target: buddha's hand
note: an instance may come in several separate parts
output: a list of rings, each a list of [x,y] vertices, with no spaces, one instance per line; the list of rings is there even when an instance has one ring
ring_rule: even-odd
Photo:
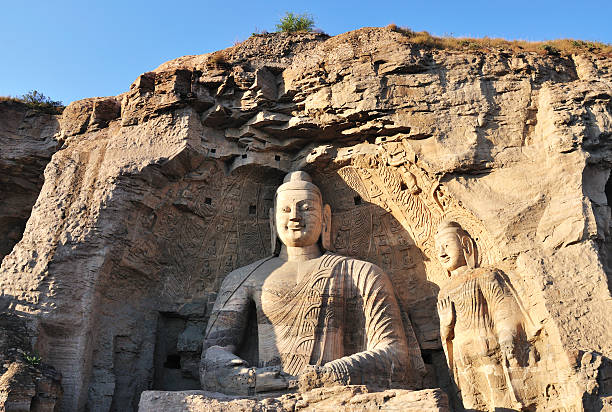
[[[248,363],[231,352],[231,348],[217,346],[213,346],[207,349],[202,360],[200,374],[200,378],[203,388],[206,390],[223,392],[227,394],[240,395],[247,395],[254,391],[255,385],[255,368],[249,368]]]
[[[510,331],[502,330],[499,334],[499,342],[500,348],[504,357],[512,363],[515,359],[515,355],[514,353],[515,349],[514,340],[514,334]]]
[[[452,339],[453,326],[455,319],[454,307],[452,302],[448,296],[438,300],[437,306],[440,323],[440,330],[442,340]]]
[[[280,368],[276,367],[264,367],[262,368],[257,368],[255,372],[256,378],[255,382],[256,382],[255,386],[256,392],[262,392],[283,390],[289,388],[292,376],[284,373],[280,371]]]
[[[206,350],[204,360],[210,368],[217,368],[221,367],[230,368],[241,368],[249,366],[247,362],[236,355],[231,351],[231,348],[219,346],[212,346]]]

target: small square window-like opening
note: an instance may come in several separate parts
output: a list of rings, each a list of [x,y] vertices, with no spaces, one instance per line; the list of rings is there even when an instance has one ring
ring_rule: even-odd
[[[249,204],[249,215],[255,215],[256,213],[256,205],[251,204],[250,206]]]
[[[172,354],[167,356],[166,360],[164,363],[164,368],[173,369],[179,369],[181,368],[180,361],[180,356],[178,355]]]
[[[244,159],[248,158],[247,157],[247,154],[243,154],[242,157]]]
[[[361,205],[362,203],[362,198],[359,196],[355,196],[354,199],[354,204],[357,205]]]
[[[281,159],[279,155],[275,155],[275,157],[274,155],[275,161],[280,161],[280,159]]]
[[[210,151],[210,153],[216,153],[216,148],[211,148]]]
[[[423,351],[422,354],[422,358],[424,363],[429,365],[433,364],[433,358],[432,354],[428,351]]]
[[[205,200],[205,204],[210,205],[212,204],[212,199],[208,197],[206,197]]]

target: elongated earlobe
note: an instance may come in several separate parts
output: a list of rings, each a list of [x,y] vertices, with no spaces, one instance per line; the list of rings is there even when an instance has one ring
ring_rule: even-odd
[[[271,239],[271,253],[274,255],[278,255],[280,252],[280,243],[278,237],[276,228],[275,215],[275,209],[270,207],[269,212],[270,231]]]
[[[475,268],[477,260],[476,257],[476,251],[474,241],[468,236],[461,236],[461,243],[464,251],[464,255],[466,263],[470,268]]]
[[[322,246],[325,250],[332,251],[331,240],[331,208],[329,204],[325,204],[323,208],[323,217],[321,237]]]

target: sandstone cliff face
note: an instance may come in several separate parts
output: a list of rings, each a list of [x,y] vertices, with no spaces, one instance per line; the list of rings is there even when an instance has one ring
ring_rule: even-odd
[[[612,60],[594,56],[554,57],[531,54],[450,52],[424,49],[410,44],[401,34],[384,29],[363,29],[331,38],[317,34],[257,36],[221,53],[181,57],[139,77],[122,96],[77,101],[64,110],[56,138],[63,143],[44,170],[44,183],[20,241],[4,259],[0,271],[0,290],[12,299],[12,309],[29,317],[40,356],[63,373],[63,410],[127,410],[136,409],[143,389],[187,390],[199,388],[197,368],[203,330],[219,284],[228,271],[270,254],[268,210],[284,172],[300,168],[310,172],[333,211],[332,243],[336,252],[375,262],[391,276],[406,323],[411,321],[428,370],[427,387],[443,387],[454,400],[440,343],[435,303],[437,292],[447,279],[432,250],[436,224],[447,217],[461,221],[479,244],[481,264],[502,267],[530,318],[533,342],[538,351],[538,385],[532,399],[537,408],[593,408],[612,393],[609,359],[612,355],[610,277],[612,272],[611,201]],[[2,150],[2,170],[29,164],[27,184],[15,177],[2,181],[28,188],[26,199],[0,209],[4,220],[16,227],[24,226],[45,159],[55,150],[54,119],[39,120],[38,144],[24,147],[26,161]],[[9,126],[0,136],[15,140],[20,126]],[[10,119],[24,115],[2,114]]]

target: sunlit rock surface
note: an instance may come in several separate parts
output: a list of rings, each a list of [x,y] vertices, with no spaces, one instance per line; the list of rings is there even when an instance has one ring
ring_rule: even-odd
[[[275,190],[288,170],[308,170],[333,210],[332,245],[337,253],[376,263],[391,277],[403,317],[411,321],[428,371],[424,387],[444,389],[453,405],[461,405],[440,341],[436,295],[449,279],[437,259],[434,236],[437,225],[448,218],[458,222],[472,236],[480,252],[479,265],[502,269],[534,328],[531,345],[537,350],[534,393],[529,406],[539,409],[593,410],[606,404],[611,393],[611,214],[612,59],[590,55],[563,57],[527,53],[430,50],[410,44],[402,34],[385,29],[366,28],[330,38],[320,34],[254,36],[232,48],[209,55],[181,57],[140,76],[121,96],[74,101],[59,118],[0,111],[1,156],[3,195],[0,212],[3,259],[0,271],[0,291],[10,302],[9,310],[27,318],[39,356],[62,373],[62,410],[136,410],[143,390],[199,390],[198,367],[204,330],[221,281],[227,273],[270,254],[269,213]]]

